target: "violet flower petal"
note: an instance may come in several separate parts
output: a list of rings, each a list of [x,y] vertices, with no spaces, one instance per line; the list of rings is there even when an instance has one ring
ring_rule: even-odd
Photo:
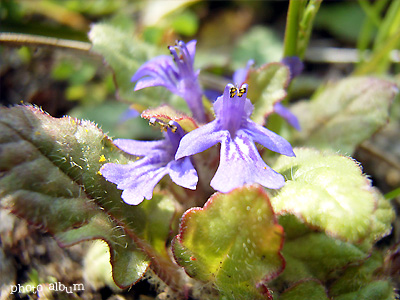
[[[293,127],[297,130],[300,131],[301,129],[298,119],[291,111],[280,103],[279,102],[274,104],[274,112],[281,116],[282,117]]]
[[[176,69],[172,57],[171,57],[167,55],[162,55],[155,57],[150,60],[142,65],[131,78],[131,82],[138,81],[141,77],[146,76],[150,76],[154,77],[161,74],[160,73],[164,70],[168,70],[166,69],[171,68]]]
[[[190,156],[203,151],[211,147],[221,141],[228,133],[227,131],[219,131],[219,124],[217,120],[215,120],[194,130],[186,134],[181,140],[179,146],[175,155],[176,160],[186,156]]]
[[[161,86],[162,86],[168,89],[173,92],[175,91],[175,86],[164,80],[160,78],[146,77],[138,81],[135,86],[134,91],[137,91],[148,87]]]
[[[262,126],[261,126],[250,120],[249,119],[245,126],[242,130],[246,132],[246,134],[252,138],[254,142],[256,142],[273,151],[284,155],[291,156],[295,156],[292,147],[289,142],[280,136]]]
[[[268,188],[277,189],[282,187],[285,182],[284,177],[267,166],[260,156],[252,140],[243,132],[237,134],[233,141],[229,135],[221,144],[221,149],[220,164],[216,173],[211,182],[211,186],[216,190],[223,192],[228,192],[235,188],[239,187],[245,184],[258,183]]]
[[[139,156],[143,156],[148,155],[150,151],[154,151],[154,149],[158,148],[162,149],[160,148],[165,144],[165,140],[149,141],[140,141],[128,139],[117,139],[112,142],[118,147],[118,148],[129,154]]]
[[[190,189],[195,190],[197,185],[198,179],[197,173],[192,164],[190,158],[186,157],[176,161],[172,161],[169,165],[169,175],[172,181],[181,186]]]
[[[304,65],[300,58],[296,56],[292,56],[290,57],[286,57],[281,60],[281,64],[282,63],[288,67],[290,71],[290,80],[299,75],[300,75],[304,68]]]
[[[247,77],[249,70],[254,64],[255,63],[252,59],[248,61],[246,66],[245,68],[241,68],[235,71],[232,78],[234,83],[240,86],[244,83]]]
[[[116,164],[112,163],[108,163],[103,166],[101,170],[102,175],[108,180],[116,184],[118,189],[123,189],[122,198],[125,202],[132,205],[136,205],[142,202],[144,198],[151,200],[155,185],[166,175],[168,171],[167,168],[157,168],[153,167],[147,170],[147,172],[141,172],[138,174],[134,171],[137,167],[136,163],[132,163],[125,165]]]

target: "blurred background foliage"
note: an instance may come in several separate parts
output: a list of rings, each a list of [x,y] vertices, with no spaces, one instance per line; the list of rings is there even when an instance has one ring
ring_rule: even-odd
[[[150,1],[106,0],[2,0],[0,6],[1,32],[21,33],[84,42],[90,47],[88,35],[92,23],[106,22],[132,33],[142,42],[160,49],[159,54],[168,54],[166,47],[179,39],[187,40],[198,39],[195,65],[202,69],[201,80],[205,88],[215,89],[215,82],[219,86],[231,77],[234,70],[245,66],[249,59],[254,59],[257,66],[274,61],[279,61],[282,57],[288,1],[204,1],[190,0],[170,1],[154,0]],[[66,114],[95,121],[112,137],[152,139],[160,134],[149,128],[141,118],[124,120],[124,114],[131,104],[120,96],[115,85],[115,77],[111,69],[103,63],[102,57],[90,51],[63,49],[56,47],[39,47],[29,43],[21,47],[12,47],[8,44],[1,44],[0,88],[2,104],[8,105],[29,102],[42,107],[52,115],[60,117]],[[324,1],[317,15],[308,51],[305,56],[305,72],[294,81],[289,90],[289,100],[293,102],[301,98],[308,98],[323,82],[340,78],[353,72],[360,75],[373,73],[385,76],[397,74],[399,70],[398,58],[400,18],[396,11],[400,1]],[[364,64],[365,50],[369,51],[370,59]],[[391,79],[400,81],[396,76]]]

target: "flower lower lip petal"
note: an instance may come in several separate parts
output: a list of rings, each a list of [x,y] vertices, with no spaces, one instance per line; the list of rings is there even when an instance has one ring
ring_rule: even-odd
[[[215,189],[222,192],[228,192],[247,183],[258,183],[268,188],[276,189],[282,187],[285,181],[283,176],[273,170],[266,165],[260,156],[254,144],[249,136],[242,132],[237,135],[234,139],[228,138],[221,143],[221,153],[220,164],[216,173],[211,182],[211,186]]]

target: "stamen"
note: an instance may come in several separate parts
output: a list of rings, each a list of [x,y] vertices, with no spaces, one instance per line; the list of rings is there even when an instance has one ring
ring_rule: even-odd
[[[171,121],[168,123],[168,126],[171,130],[174,134],[176,132],[178,128],[174,123],[175,122]]]
[[[156,122],[156,118],[153,117],[149,119],[149,126],[155,126]]]
[[[235,93],[239,90],[235,87],[231,87],[230,90],[230,98],[232,98],[237,94]]]
[[[149,125],[151,126],[155,126],[157,123],[160,127],[162,132],[163,131],[166,132],[168,128],[170,129],[172,133],[174,133],[176,132],[178,128],[171,119],[168,124],[160,120],[155,118],[156,117],[153,117],[149,119]]]
[[[245,86],[244,88],[240,88],[239,90],[238,97],[242,97],[243,95],[244,94],[245,94],[247,90]]]

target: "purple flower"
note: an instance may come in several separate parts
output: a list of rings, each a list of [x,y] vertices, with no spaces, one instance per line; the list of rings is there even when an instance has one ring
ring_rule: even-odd
[[[228,84],[224,90],[224,94],[215,101],[214,108],[216,116],[215,120],[186,134],[181,141],[175,157],[177,160],[203,151],[218,143],[221,143],[220,158],[220,163],[217,171],[211,182],[211,186],[216,190],[223,192],[228,192],[247,183],[258,183],[268,188],[277,189],[282,187],[285,181],[283,176],[273,170],[264,163],[255,145],[255,141],[273,151],[290,156],[295,156],[291,146],[285,139],[250,120],[250,116],[253,110],[253,106],[247,96],[247,84],[242,85],[240,89],[236,88],[232,84]]]
[[[141,203],[145,197],[148,200],[152,198],[153,190],[157,183],[168,173],[173,182],[183,187],[195,190],[198,179],[197,173],[192,164],[190,158],[186,157],[181,159],[175,160],[175,154],[184,132],[178,123],[172,121],[168,124],[163,124],[152,117],[149,122],[157,122],[162,124],[162,127],[166,129],[164,140],[154,141],[140,141],[125,139],[118,139],[114,141],[115,145],[124,151],[132,155],[145,156],[137,161],[123,165],[112,163],[105,164],[100,171],[104,178],[113,183],[117,184],[117,188],[123,190],[122,199],[127,203],[133,205],[137,205]]]
[[[187,103],[195,118],[202,123],[206,122],[206,117],[204,108],[202,102],[202,91],[198,81],[199,70],[194,71],[194,59],[196,47],[196,41],[194,40],[186,44],[182,41],[177,42],[176,46],[170,46],[169,49],[173,57],[164,55],[156,57],[146,63],[139,68],[130,81],[138,81],[135,87],[135,91],[148,87],[157,86],[163,86],[184,99]]]

